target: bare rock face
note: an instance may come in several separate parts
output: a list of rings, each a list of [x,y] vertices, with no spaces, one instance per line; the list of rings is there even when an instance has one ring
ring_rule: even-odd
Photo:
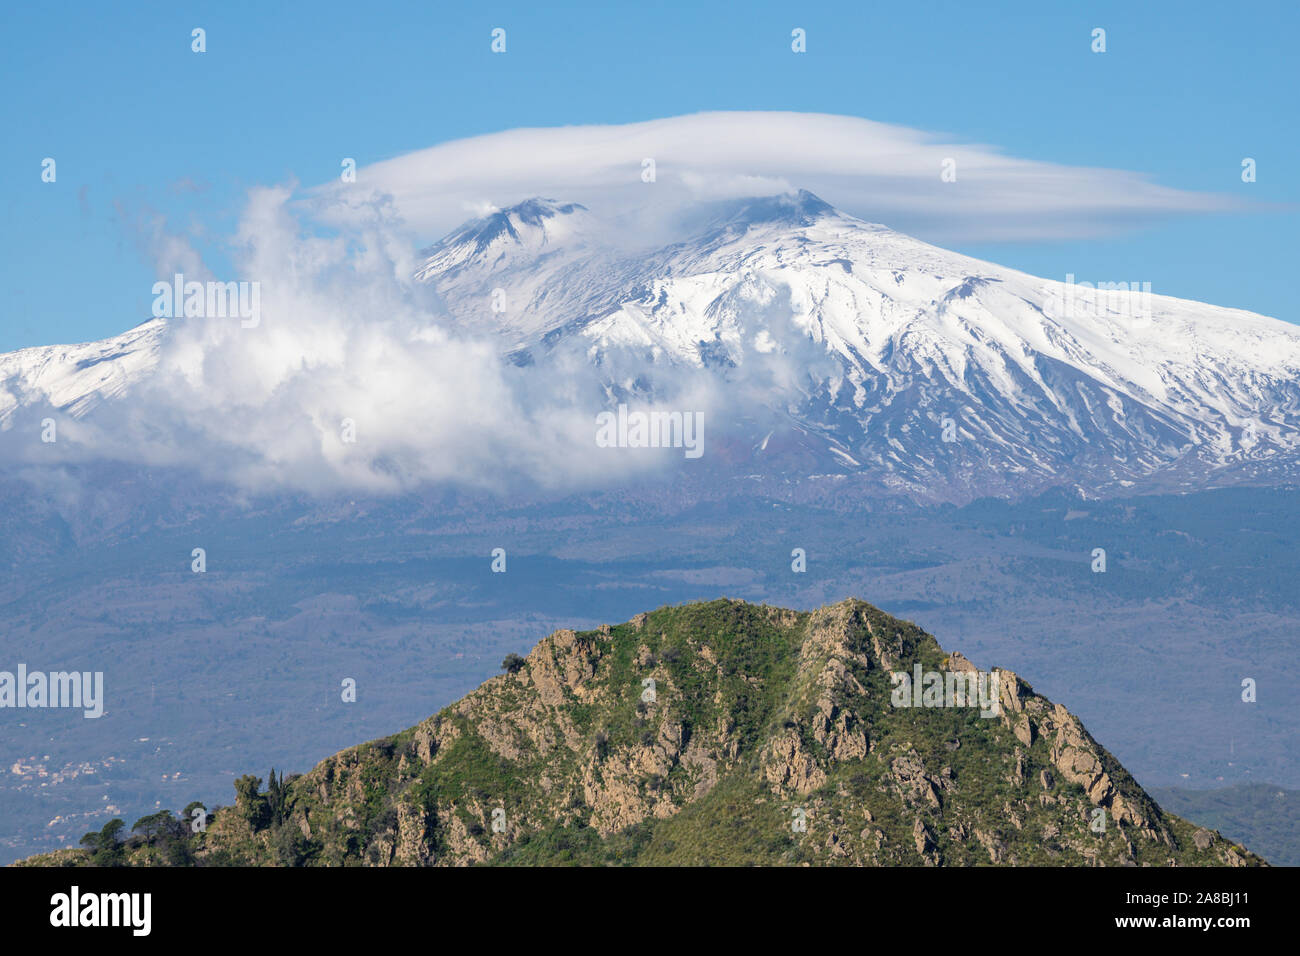
[[[982,829],[975,829],[974,834],[987,853],[990,862],[994,864],[1000,864],[1006,861],[1006,843],[993,832]]]
[[[854,706],[867,692],[856,674],[870,671],[873,662],[861,648],[861,622],[850,602],[814,612],[807,624],[807,637],[800,650],[794,686],[805,688],[806,717],[797,717],[786,731],[771,742],[764,755],[764,775],[776,789],[807,793],[825,784],[827,777],[823,764],[864,758],[869,750],[868,736]],[[814,757],[802,742],[808,733],[824,756]]]
[[[1025,777],[1025,758],[1023,753],[1018,747],[1014,752],[1014,765],[1013,770],[1010,776],[1010,782],[1018,787],[1024,783]]]
[[[771,742],[764,756],[764,777],[779,792],[789,791],[800,794],[806,794],[826,784],[826,775],[813,756],[804,750],[797,730],[792,729]]]
[[[1124,787],[1117,784],[1111,771],[1120,765],[1097,745],[1078,720],[1061,705],[1052,703],[1039,696],[1012,672],[1003,670],[1001,676],[1002,723],[1009,728],[1020,743],[1030,748],[1041,736],[1048,744],[1048,754],[1052,767],[1066,783],[1080,786],[1091,805],[1104,808],[1114,822],[1133,825],[1148,840],[1167,840],[1167,836],[1153,826],[1154,805],[1127,776]],[[1044,769],[1040,774],[1040,785],[1044,791],[1052,789],[1056,777]],[[1041,805],[1049,805],[1051,801],[1045,796]]]
[[[927,774],[919,756],[913,748],[902,756],[893,760],[890,766],[890,775],[901,798],[907,805],[919,808],[927,806],[937,809],[942,807],[941,795],[944,790],[952,789],[953,783],[945,777]]]
[[[405,866],[417,866],[428,865],[434,862],[434,857],[430,847],[430,835],[428,821],[423,811],[408,801],[398,802],[397,833],[394,864]]]
[[[938,865],[939,861],[936,842],[930,829],[918,818],[914,820],[912,833],[917,853],[921,856],[926,865]]]
[[[1032,745],[1034,738],[1034,731],[1029,719],[1028,715],[1021,713],[1017,717],[1013,726],[1015,735],[1020,742],[1026,746]]]
[[[978,668],[959,651],[953,651],[945,661],[947,669],[958,672],[978,672]]]
[[[584,801],[592,808],[591,825],[603,836],[636,824],[650,816],[652,805],[634,781],[639,774],[625,764],[608,770],[602,768],[599,772],[593,768],[584,774],[582,782]]]
[[[1018,714],[1025,708],[1021,698],[1026,689],[1019,677],[1013,671],[998,669],[999,681],[1000,704],[1004,715],[1013,715]]]
[[[870,671],[871,659],[857,648],[856,631],[853,610],[842,605],[815,614],[809,625],[809,636],[801,651],[800,678],[810,676],[816,689],[815,714],[812,719],[814,738],[834,761],[861,759],[868,752],[868,739],[862,724],[854,709],[854,704],[866,694],[866,689],[854,674],[854,667],[861,671]]]

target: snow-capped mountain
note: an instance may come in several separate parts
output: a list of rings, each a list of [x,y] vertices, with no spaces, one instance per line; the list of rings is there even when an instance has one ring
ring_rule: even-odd
[[[1300,461],[1300,328],[1259,315],[1156,295],[1137,287],[1103,291],[1035,277],[940,249],[837,211],[808,192],[700,205],[669,240],[650,242],[638,233],[634,219],[607,220],[579,204],[537,198],[467,223],[427,250],[415,277],[434,291],[464,335],[488,338],[516,365],[593,368],[608,403],[688,394],[687,383],[707,378],[727,401],[711,410],[711,466],[792,479],[818,474],[859,475],[869,486],[932,499],[1023,493],[1056,483],[1098,492],[1129,487],[1199,487],[1229,480],[1290,481]],[[21,405],[50,404],[80,417],[150,373],[167,334],[165,322],[155,320],[105,342],[24,350],[0,357],[0,429]]]
[[[919,493],[957,486],[1012,492],[1046,482],[1101,488],[1158,478],[1195,485],[1226,469],[1255,476],[1289,474],[1300,445],[1300,328],[1260,315],[1152,294],[1134,281],[1117,290],[1044,280],[944,250],[838,212],[810,193],[717,204],[700,211],[686,238],[653,250],[617,251],[617,244],[592,242],[600,230],[583,207],[536,199],[471,223],[430,249],[417,277],[435,287],[463,326],[492,329],[519,363],[541,362],[558,352],[578,352],[608,371],[612,393],[623,395],[654,387],[656,369],[711,369],[724,380],[768,385],[767,404],[803,448],[822,446],[821,466],[872,474],[888,485]],[[771,449],[769,420],[754,449],[755,471]]]
[[[87,413],[102,401],[124,393],[131,384],[147,374],[156,366],[166,326],[165,320],[153,319],[112,338],[92,343],[36,347],[0,354],[0,427],[4,426],[20,406],[40,404],[62,409],[77,417]]]

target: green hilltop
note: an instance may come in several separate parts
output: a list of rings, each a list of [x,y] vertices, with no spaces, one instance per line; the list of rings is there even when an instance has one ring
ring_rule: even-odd
[[[195,834],[187,821],[165,812],[142,819],[125,840],[121,821],[85,838],[83,847],[30,858],[19,865],[798,865],[1264,865],[1242,846],[1163,811],[1066,708],[1043,699],[1011,671],[997,670],[999,714],[988,718],[975,706],[895,707],[891,672],[979,675],[971,663],[913,625],[854,599],[808,613],[720,600],[663,609],[590,632],[556,631],[470,694],[412,728],[338,753],[302,775],[237,780],[235,804],[213,810],[205,830]]]

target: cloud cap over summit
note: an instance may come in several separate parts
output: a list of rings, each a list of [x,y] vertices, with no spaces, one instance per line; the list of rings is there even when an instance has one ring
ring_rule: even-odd
[[[675,206],[710,199],[782,194],[805,187],[845,212],[933,240],[950,242],[1061,239],[1105,235],[1179,215],[1240,211],[1252,205],[1235,197],[1163,187],[1141,173],[1045,162],[1011,156],[993,146],[967,143],[904,126],[839,115],[770,111],[708,112],[627,124],[518,129],[453,141],[361,168],[355,184],[322,186],[313,193],[317,200],[341,200],[351,215],[369,216],[373,200],[384,196],[412,231],[427,238],[441,236],[465,219],[542,194],[609,209],[616,204],[644,218],[651,207],[667,220]],[[347,220],[348,211],[322,208],[327,217]],[[955,183],[940,177],[946,167],[955,171]],[[653,160],[653,182],[646,182],[647,160]]]

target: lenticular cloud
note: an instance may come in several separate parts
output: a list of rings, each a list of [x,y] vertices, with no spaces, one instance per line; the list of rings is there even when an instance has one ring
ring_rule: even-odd
[[[613,212],[618,207],[635,214],[638,229],[647,229],[655,212],[667,222],[680,207],[699,201],[780,194],[804,187],[845,212],[935,242],[1040,240],[1099,236],[1132,229],[1136,225],[1180,215],[1229,211],[1246,206],[1240,199],[1164,187],[1137,173],[1020,159],[987,145],[965,143],[912,128],[846,116],[798,112],[748,111],[703,113],[628,124],[519,129],[454,141],[361,168],[354,183],[323,186],[313,192],[321,214],[337,222],[373,216],[372,202],[381,197],[423,239],[436,238],[470,216],[545,194]],[[646,183],[646,160],[653,160],[654,184]]]

